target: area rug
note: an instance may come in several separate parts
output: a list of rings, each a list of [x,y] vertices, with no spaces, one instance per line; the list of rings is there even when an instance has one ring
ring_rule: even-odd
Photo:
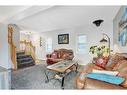
[[[47,83],[45,83],[46,78],[45,73],[44,73],[46,69],[46,65],[42,63],[42,64],[37,65],[30,67],[22,69],[16,71],[12,71],[11,87],[13,89],[25,89],[23,90],[28,89],[51,89],[49,90],[56,89],[61,89],[61,83],[57,80],[53,79],[51,80]],[[67,89],[75,89],[75,80],[77,73],[75,72],[71,72],[66,78],[65,76],[65,81],[64,88]],[[52,74],[51,72],[49,76],[53,75]]]

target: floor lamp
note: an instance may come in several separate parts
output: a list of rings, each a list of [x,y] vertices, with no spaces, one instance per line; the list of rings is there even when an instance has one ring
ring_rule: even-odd
[[[110,39],[108,35],[104,33],[103,34],[103,38],[99,41],[102,43],[108,43],[109,49],[109,57],[110,55]],[[106,39],[105,39],[106,36],[108,38]],[[104,37],[104,36],[105,36],[105,37]]]

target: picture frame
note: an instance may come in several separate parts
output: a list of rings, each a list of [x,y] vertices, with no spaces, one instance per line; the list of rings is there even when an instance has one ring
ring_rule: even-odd
[[[127,8],[126,8],[124,13],[123,16],[122,16],[118,26],[119,26],[118,38],[118,42],[119,41],[121,46],[127,46]]]
[[[69,34],[59,34],[58,37],[58,44],[69,44]]]

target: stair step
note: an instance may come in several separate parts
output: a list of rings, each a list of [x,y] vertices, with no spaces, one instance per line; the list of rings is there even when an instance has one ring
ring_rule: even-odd
[[[17,62],[20,63],[27,61],[33,60],[33,58],[31,57],[27,57],[23,58],[17,59]]]
[[[20,55],[25,54],[25,52],[20,52],[22,51],[18,52],[15,54]]]
[[[17,59],[20,59],[30,57],[30,55],[19,55],[18,54]]]
[[[19,63],[18,62],[18,66],[20,64],[24,65],[22,64],[27,64],[34,63],[34,60],[28,60],[30,61],[26,61]]]
[[[31,61],[21,62],[23,63],[18,63],[18,68],[23,68],[35,65],[35,64],[34,60],[29,60]]]
[[[36,65],[34,63],[30,63],[28,64],[18,65],[18,69],[24,68]]]
[[[35,65],[35,61],[33,59],[31,55],[26,55],[25,52],[20,52],[22,51],[16,53],[17,55],[17,61],[18,69],[27,67]]]

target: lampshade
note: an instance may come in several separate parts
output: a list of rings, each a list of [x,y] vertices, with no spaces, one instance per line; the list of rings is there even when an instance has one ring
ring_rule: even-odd
[[[100,42],[104,43],[105,42],[109,42],[107,40],[103,38],[103,39],[100,40]]]

